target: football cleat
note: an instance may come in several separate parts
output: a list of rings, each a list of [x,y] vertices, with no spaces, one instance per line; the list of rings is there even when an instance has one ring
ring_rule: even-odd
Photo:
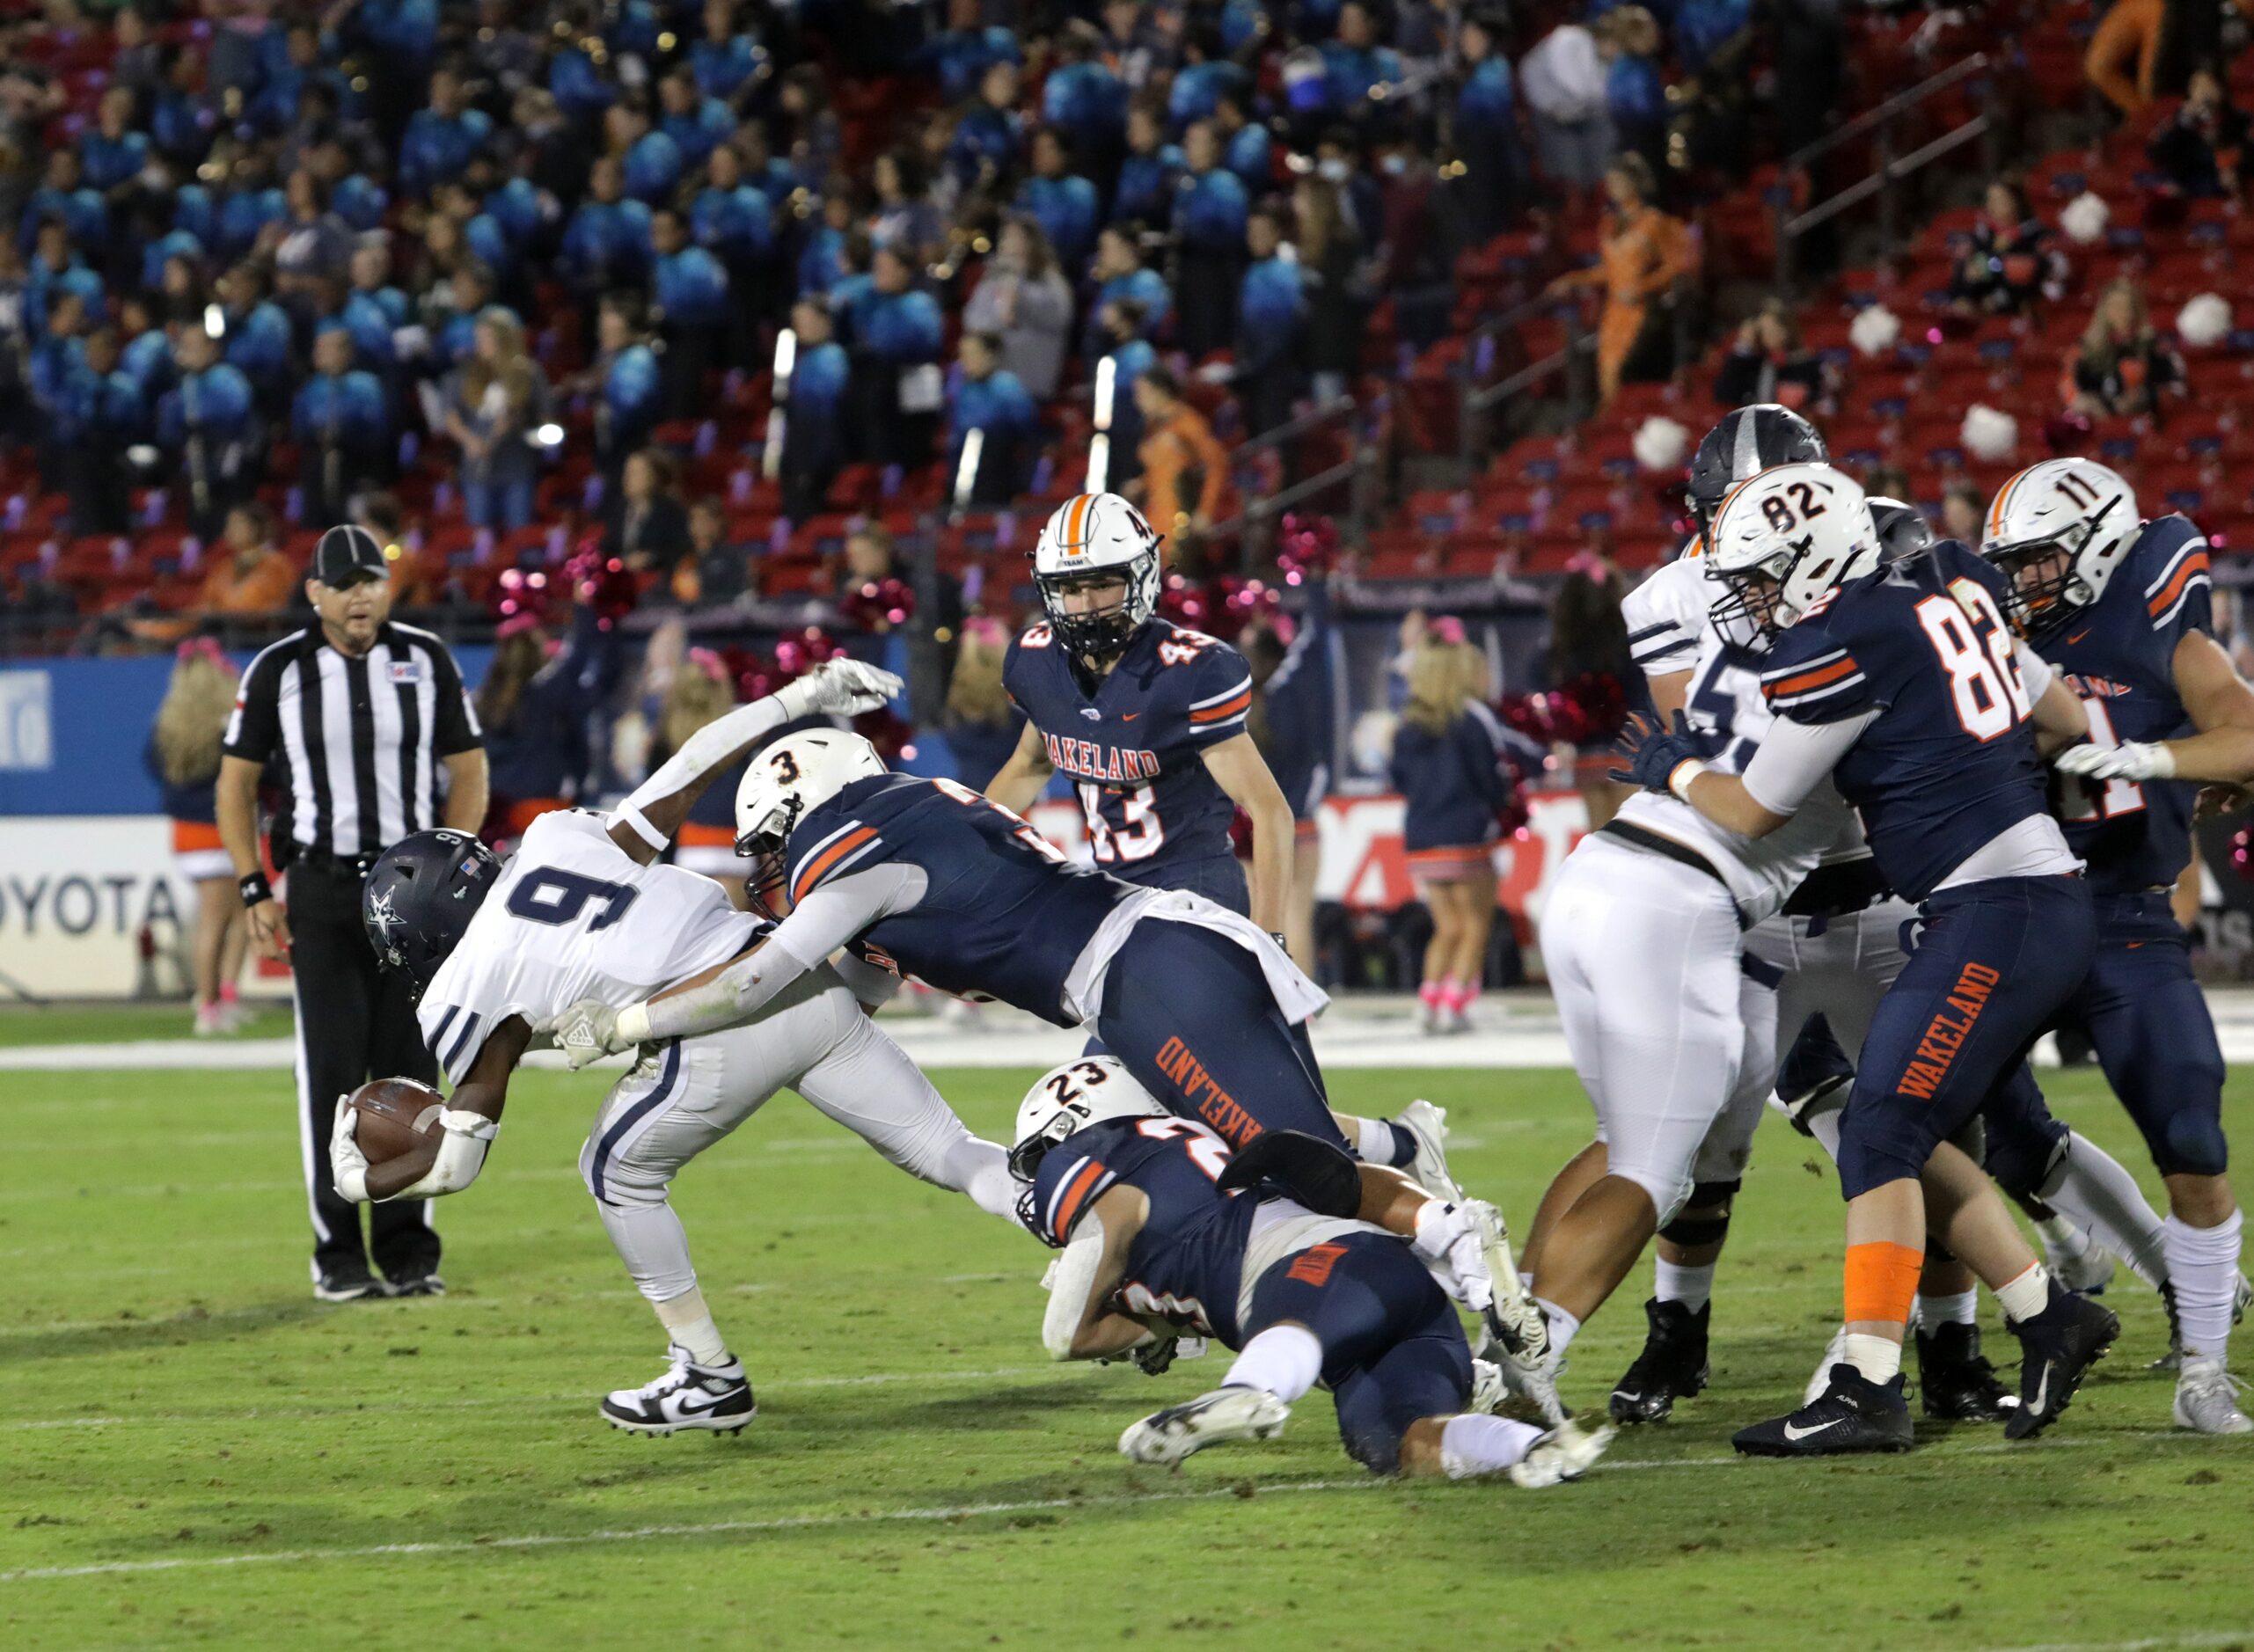
[[[1733,1436],[1733,1445],[1742,1454],[1775,1457],[1815,1457],[1861,1452],[1893,1452],[1907,1451],[1914,1444],[1914,1431],[1899,1372],[1883,1385],[1871,1382],[1852,1365],[1841,1363],[1833,1367],[1825,1393],[1794,1414],[1743,1429]]]
[[[1529,1447],[1526,1456],[1505,1471],[1513,1483],[1526,1489],[1538,1489],[1578,1480],[1599,1459],[1617,1432],[1609,1425],[1589,1429],[1570,1421],[1538,1436]]]
[[[389,1295],[395,1298],[444,1297],[447,1290],[440,1276],[434,1272],[417,1276],[411,1276],[389,1282],[387,1288]]]
[[[1489,1414],[1498,1412],[1512,1397],[1501,1364],[1486,1358],[1475,1356],[1472,1362],[1473,1375],[1470,1409],[1475,1414]]]
[[[1682,1304],[1650,1299],[1644,1305],[1649,1327],[1645,1346],[1611,1393],[1609,1409],[1614,1422],[1623,1424],[1657,1422],[1669,1418],[1675,1399],[1696,1396],[1710,1378],[1707,1343],[1711,1304],[1702,1304],[1694,1312]]]
[[[1835,1329],[1826,1345],[1817,1366],[1804,1388],[1803,1406],[1811,1405],[1829,1388],[1831,1380],[1830,1373],[1834,1367],[1847,1362],[1847,1328],[1842,1323]]]
[[[2100,1295],[2112,1280],[2118,1266],[2112,1254],[2075,1229],[2072,1239],[2061,1245],[2047,1232],[2042,1234],[2045,1267],[2067,1289],[2086,1296]]]
[[[1290,1407],[1271,1392],[1245,1386],[1226,1386],[1139,1420],[1123,1431],[1118,1448],[1122,1455],[1143,1464],[1173,1467],[1199,1451],[1218,1444],[1272,1438],[1280,1432],[1290,1414]]]
[[[2020,1401],[1997,1378],[1991,1363],[1982,1355],[1979,1327],[1951,1323],[1939,1326],[1932,1333],[1919,1331],[1915,1337],[1921,1409],[1927,1417],[1943,1421],[1994,1422],[2008,1419]]]
[[[2209,1435],[2254,1435],[2254,1422],[2238,1408],[2237,1397],[2248,1385],[2228,1371],[2220,1359],[2204,1358],[2185,1361],[2179,1375],[2172,1407],[2173,1420],[2177,1427]]]
[[[2049,1426],[2065,1409],[2089,1369],[2105,1355],[2119,1334],[2119,1316],[2088,1298],[2073,1294],[2053,1281],[2049,1302],[2041,1312],[2023,1322],[2008,1321],[2008,1328],[2021,1340],[2023,1354],[2019,1406],[2004,1423],[2007,1439],[2031,1438]]]
[[[1843,1106],[1855,1078],[1854,1068],[1821,1012],[1810,1015],[1778,1066],[1771,1100],[1803,1135],[1810,1134],[1809,1119]]]
[[[314,1284],[314,1296],[323,1302],[341,1303],[381,1298],[386,1294],[383,1284],[365,1269],[355,1271],[337,1271],[322,1274]]]
[[[1404,1106],[1391,1122],[1396,1129],[1407,1131],[1416,1144],[1414,1158],[1403,1172],[1434,1197],[1460,1203],[1466,1196],[1451,1173],[1445,1154],[1447,1134],[1445,1110],[1425,1100],[1417,1099]]]
[[[639,1389],[614,1391],[602,1402],[601,1414],[615,1429],[639,1434],[662,1436],[691,1429],[735,1435],[757,1415],[756,1400],[741,1363],[732,1359],[723,1367],[697,1365],[687,1349],[675,1344],[668,1349],[671,1363],[666,1372]]]
[[[1485,1328],[1475,1350],[1475,1363],[1491,1361],[1502,1378],[1506,1401],[1517,1400],[1543,1422],[1554,1427],[1563,1424],[1570,1416],[1558,1392],[1557,1380],[1565,1364],[1562,1356],[1546,1349],[1540,1356],[1530,1358],[1513,1353],[1489,1327]]]

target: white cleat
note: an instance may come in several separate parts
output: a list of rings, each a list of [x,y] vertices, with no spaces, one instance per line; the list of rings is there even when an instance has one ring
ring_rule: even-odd
[[[1421,1098],[1408,1103],[1390,1122],[1410,1134],[1416,1144],[1415,1157],[1404,1172],[1433,1197],[1461,1202],[1466,1196],[1450,1172],[1445,1151],[1448,1135],[1445,1109]]]
[[[1474,1408],[1494,1410],[1516,1399],[1553,1428],[1565,1423],[1570,1417],[1558,1392],[1557,1380],[1566,1365],[1563,1356],[1546,1348],[1540,1356],[1532,1360],[1513,1353],[1489,1326],[1484,1327],[1474,1352]],[[1487,1393],[1482,1383],[1486,1371],[1493,1371],[1501,1386],[1501,1397],[1492,1405],[1482,1404]]]
[[[1847,1329],[1843,1323],[1833,1334],[1804,1392],[1803,1408],[1813,1404],[1831,1387],[1830,1371],[1835,1364],[1847,1363],[1846,1351]]]
[[[1474,1413],[1489,1414],[1498,1412],[1511,1398],[1508,1380],[1501,1364],[1492,1360],[1475,1356],[1472,1361],[1473,1375],[1470,1408]]]
[[[1118,1449],[1123,1455],[1138,1463],[1171,1467],[1207,1447],[1241,1441],[1270,1439],[1280,1432],[1290,1414],[1290,1407],[1270,1392],[1245,1386],[1232,1386],[1213,1391],[1182,1405],[1161,1410],[1131,1425],[1121,1436]]]
[[[2110,1284],[2118,1268],[2111,1253],[2091,1242],[2074,1251],[2053,1245],[2047,1235],[2043,1236],[2046,1268],[2066,1288],[2083,1295],[2098,1295]]]
[[[639,1389],[614,1391],[602,1402],[601,1414],[615,1429],[656,1436],[692,1430],[736,1434],[757,1415],[756,1401],[741,1362],[732,1359],[724,1368],[696,1365],[687,1349],[674,1344],[668,1350],[672,1363],[665,1373]]]
[[[2186,1359],[2180,1371],[2173,1404],[2173,1420],[2177,1427],[2204,1434],[2223,1436],[2254,1434],[2254,1421],[2240,1412],[2236,1397],[2248,1385],[2228,1372],[2219,1358]]]
[[[1610,1424],[1585,1429],[1580,1423],[1569,1422],[1536,1438],[1522,1459],[1506,1471],[1512,1482],[1523,1488],[1539,1489],[1580,1479],[1600,1458],[1617,1432]]]

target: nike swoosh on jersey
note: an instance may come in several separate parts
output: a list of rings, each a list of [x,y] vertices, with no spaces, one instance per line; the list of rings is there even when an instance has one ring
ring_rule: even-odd
[[[1121,721],[1129,722],[1136,720],[1143,713],[1128,713],[1121,714]]]
[[[1785,1423],[1782,1432],[1786,1441],[1795,1443],[1838,1426],[1848,1419],[1840,1416],[1822,1424],[1806,1428],[1798,1428],[1789,1422]]]

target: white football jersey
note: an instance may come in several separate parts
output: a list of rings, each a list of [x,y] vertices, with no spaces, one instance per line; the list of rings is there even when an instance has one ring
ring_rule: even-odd
[[[1689,552],[1656,571],[1626,597],[1622,611],[1635,662],[1650,676],[1690,671],[1684,710],[1688,724],[1713,749],[1709,766],[1731,773],[1741,773],[1774,720],[1760,691],[1759,674],[1729,654],[1709,620],[1709,610],[1722,592],[1704,577],[1703,560]],[[1790,821],[1763,838],[1750,838],[1728,831],[1670,794],[1639,791],[1621,807],[1619,818],[1694,847],[1722,874],[1749,925],[1775,914],[1804,879],[1822,861],[1866,853],[1858,819],[1828,780],[1813,791]]]
[[[523,1016],[536,1034],[547,1033],[570,1005],[590,998],[620,1009],[743,953],[762,930],[762,921],[733,907],[725,890],[711,879],[667,865],[640,865],[611,842],[603,816],[570,809],[544,815],[531,824],[457,947],[438,969],[417,1010],[421,1034],[452,1084],[461,1083],[493,1029],[511,1016]]]

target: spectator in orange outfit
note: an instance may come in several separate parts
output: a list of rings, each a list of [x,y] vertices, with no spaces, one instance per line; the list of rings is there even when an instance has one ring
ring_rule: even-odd
[[[1218,515],[1229,477],[1227,454],[1203,415],[1182,398],[1180,382],[1169,369],[1154,364],[1137,379],[1133,393],[1145,431],[1138,450],[1143,468],[1138,500],[1157,532],[1173,536],[1209,528]]]
[[[2134,114],[2152,98],[2154,71],[2166,11],[2164,0],[2117,0],[2097,26],[2085,55],[2085,73],[2091,84],[2126,114]]]
[[[200,605],[206,613],[244,616],[279,613],[287,604],[299,581],[299,573],[288,558],[271,545],[272,517],[263,505],[249,502],[231,508],[225,519],[223,542],[227,554],[215,562],[205,578]]]
[[[1650,204],[1657,188],[1650,168],[1639,155],[1617,155],[1605,174],[1612,209],[1601,241],[1599,264],[1560,277],[1548,289],[1553,295],[1582,287],[1602,287],[1606,297],[1597,338],[1599,401],[1609,405],[1630,369],[1646,370],[1667,348],[1664,325],[1671,309],[1670,292],[1677,280],[1693,272],[1694,258],[1687,226]]]

